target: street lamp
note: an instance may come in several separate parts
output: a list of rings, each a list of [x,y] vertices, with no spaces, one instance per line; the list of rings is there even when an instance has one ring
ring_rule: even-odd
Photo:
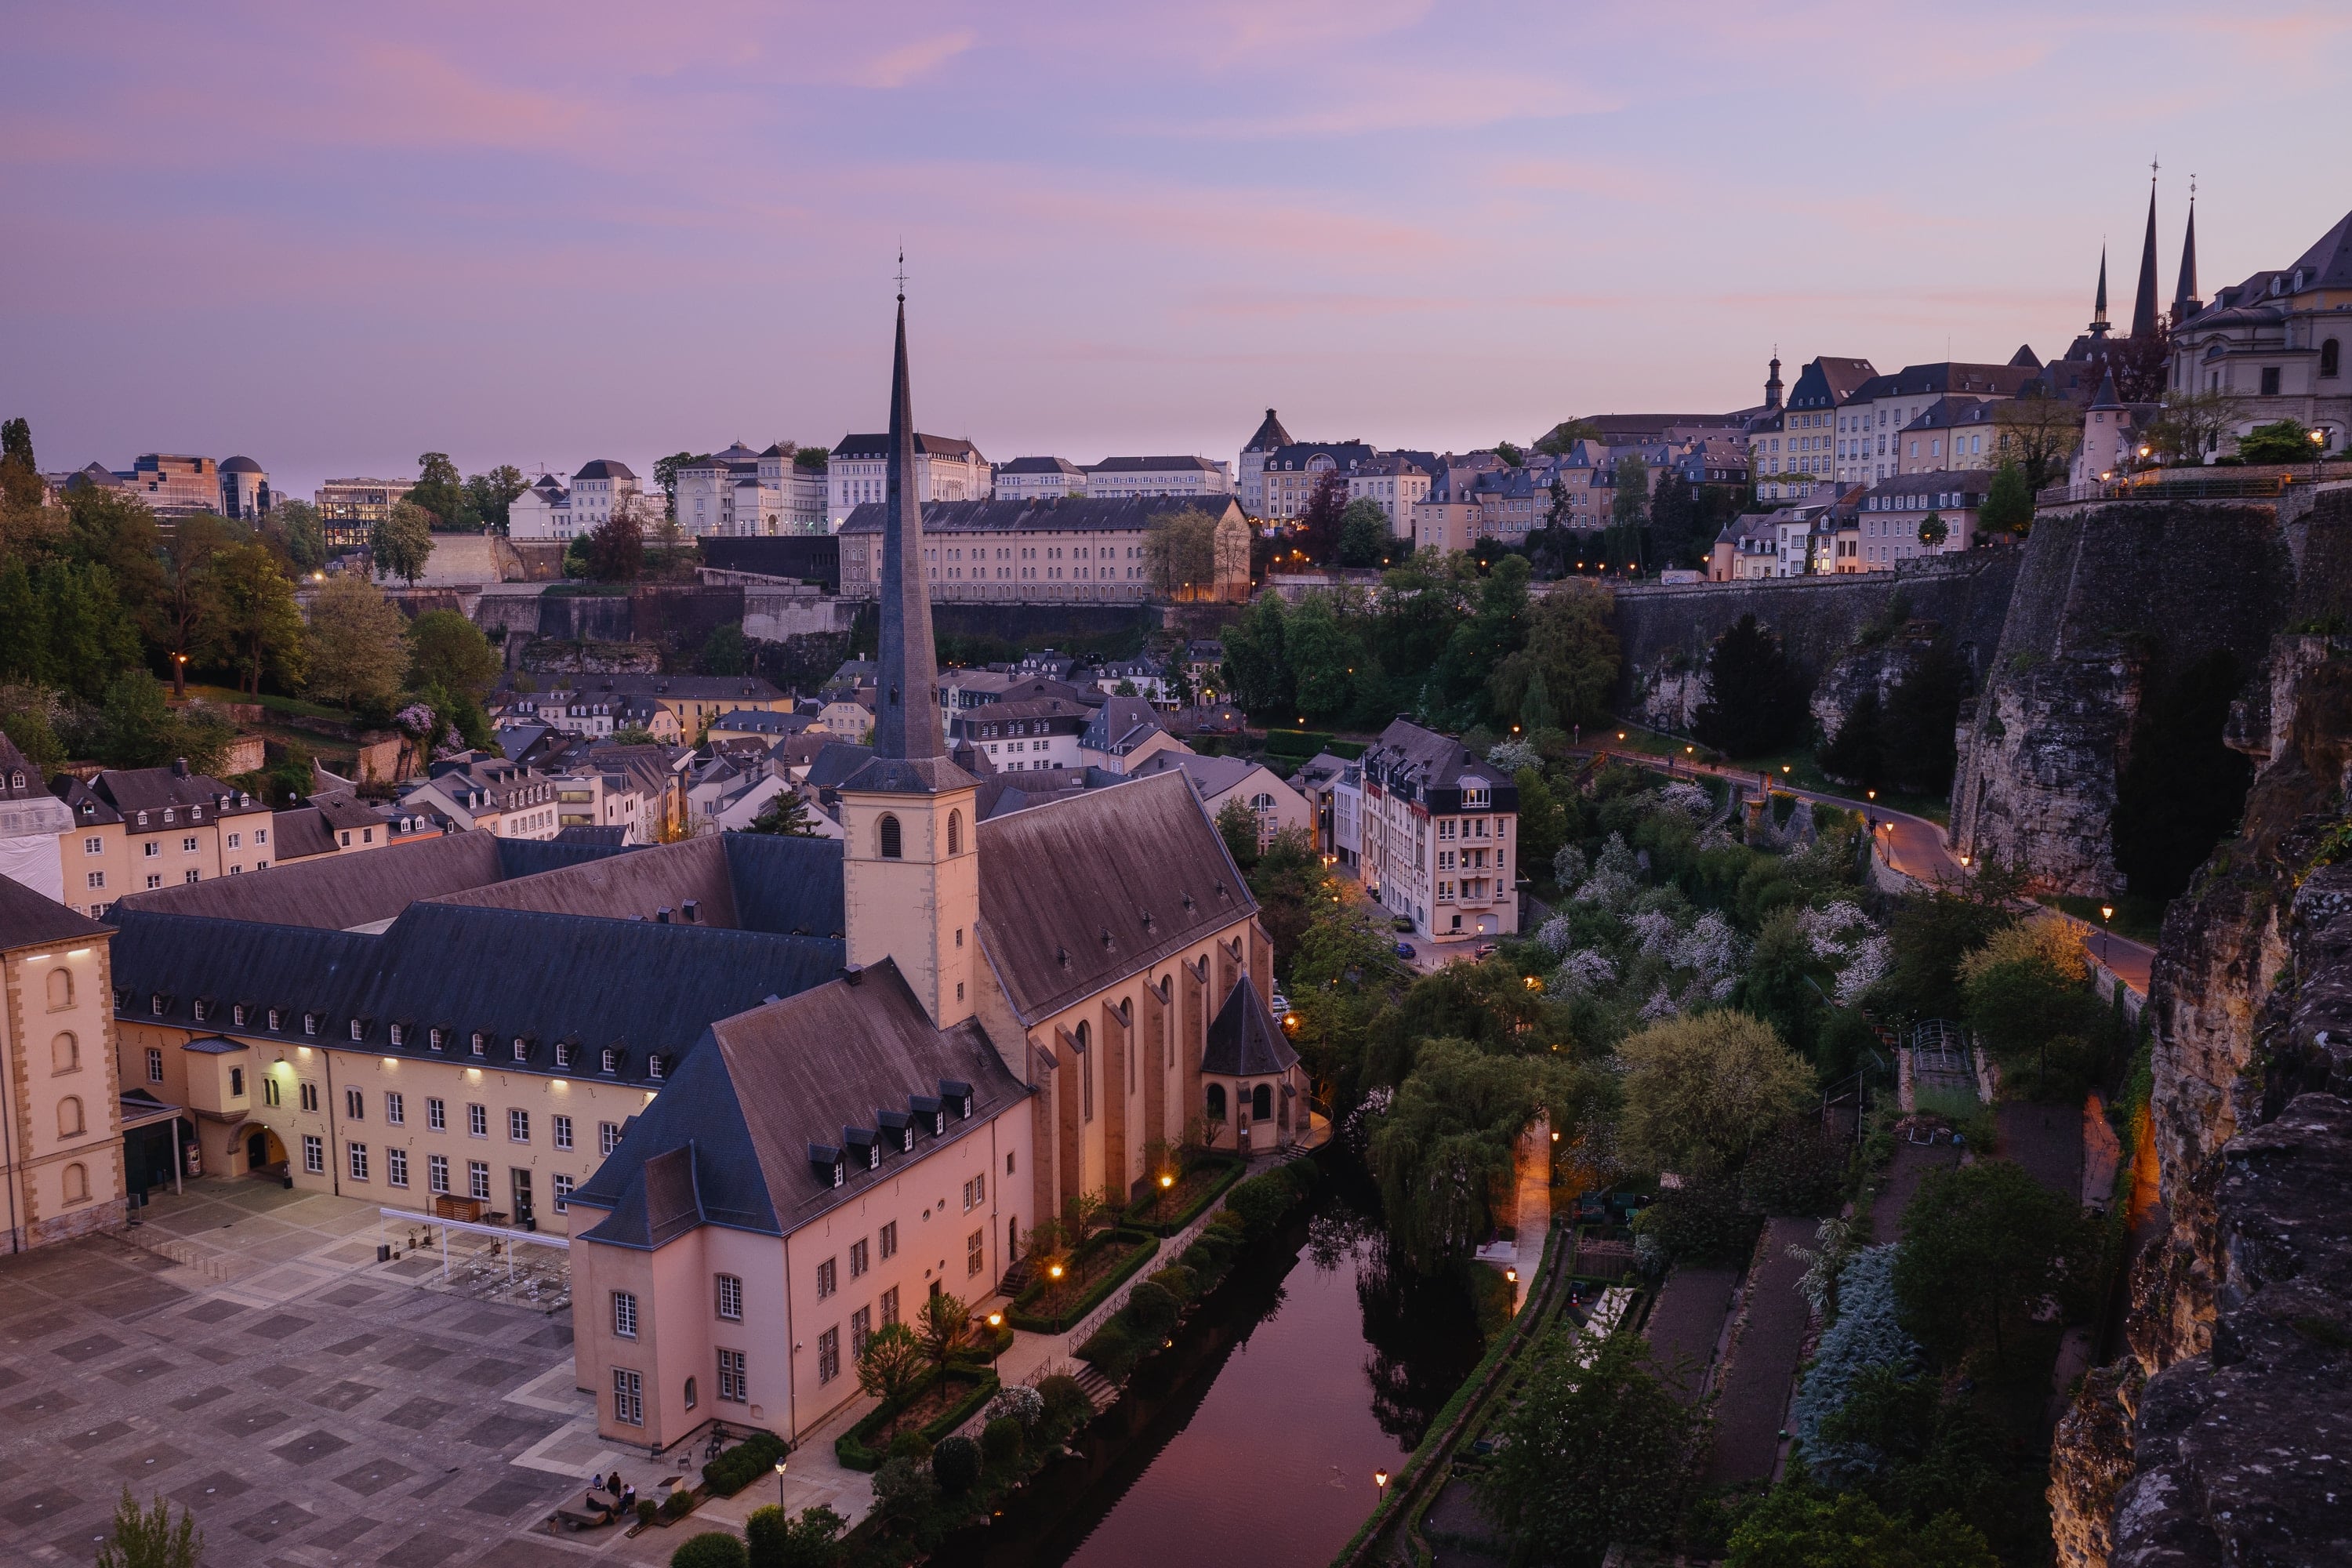
[[[1384,1468],[1376,1468],[1373,1477],[1376,1488],[1376,1494],[1383,1498],[1386,1488],[1390,1480],[1390,1473]]]
[[[787,1467],[787,1458],[780,1457],[775,1462],[773,1468],[779,1485],[779,1509],[784,1508],[785,1503],[783,1483]]]
[[[1004,1321],[1002,1310],[990,1312],[986,1321],[992,1332],[991,1342],[992,1347],[991,1370],[994,1373],[1001,1352],[1001,1347],[995,1335]]]
[[[2107,922],[2111,921],[2114,911],[2113,906],[2101,905],[2102,929],[2102,943],[2101,952],[2103,963],[2108,962],[2109,953]]]

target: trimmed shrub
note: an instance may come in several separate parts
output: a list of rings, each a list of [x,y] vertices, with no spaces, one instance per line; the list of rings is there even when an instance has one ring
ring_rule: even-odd
[[[1198,1294],[1199,1285],[1197,1278],[1190,1268],[1178,1264],[1161,1269],[1148,1277],[1148,1282],[1158,1286],[1169,1294],[1180,1304],[1189,1303]]]
[[[1132,1333],[1148,1342],[1164,1338],[1174,1326],[1181,1310],[1180,1300],[1165,1288],[1150,1279],[1135,1284],[1119,1315],[1127,1320]]]
[[[1024,1446],[1024,1435],[1022,1422],[1011,1416],[998,1416],[989,1421],[983,1428],[981,1444],[982,1452],[988,1465],[998,1468],[1008,1467],[1019,1458]]]
[[[1236,1215],[1249,1237],[1255,1239],[1267,1235],[1299,1199],[1298,1190],[1286,1167],[1275,1168],[1237,1184],[1228,1195],[1225,1212]]]
[[[887,1447],[887,1453],[889,1458],[920,1461],[928,1458],[931,1452],[931,1446],[918,1430],[902,1430],[894,1436]]]
[[[1091,1418],[1095,1413],[1091,1399],[1075,1377],[1066,1374],[1055,1374],[1041,1380],[1036,1388],[1044,1402],[1045,1417],[1047,1425],[1072,1431]]]
[[[1140,1358],[1145,1347],[1120,1315],[1113,1315],[1076,1352],[1081,1358],[1090,1363],[1114,1382],[1123,1381]]]
[[[1002,1388],[988,1406],[992,1426],[1001,1420],[1010,1419],[1019,1427],[1024,1437],[1036,1430],[1045,1416],[1045,1401],[1035,1388],[1023,1384]]]
[[[908,1458],[892,1458],[876,1472],[874,1486],[875,1510],[887,1520],[896,1522],[909,1522],[920,1517],[935,1501],[938,1489],[929,1470]]]
[[[706,1488],[715,1496],[730,1497],[755,1480],[771,1472],[775,1462],[789,1452],[787,1444],[772,1433],[759,1432],[703,1467],[703,1478]]]
[[[691,1491],[681,1486],[670,1493],[662,1502],[661,1512],[664,1517],[673,1521],[684,1517],[691,1509],[693,1500]]]
[[[648,1527],[654,1524],[659,1514],[659,1506],[652,1498],[640,1498],[635,1504],[635,1513],[640,1525]]]
[[[745,1541],[750,1568],[785,1568],[792,1533],[789,1516],[780,1505],[769,1504],[754,1510],[745,1521]]]
[[[689,1538],[674,1552],[669,1561],[672,1568],[747,1568],[748,1559],[743,1541],[729,1531],[706,1531]]]
[[[981,1449],[971,1439],[952,1435],[941,1440],[933,1451],[931,1458],[932,1474],[942,1494],[950,1498],[961,1496],[977,1481],[981,1471]]]

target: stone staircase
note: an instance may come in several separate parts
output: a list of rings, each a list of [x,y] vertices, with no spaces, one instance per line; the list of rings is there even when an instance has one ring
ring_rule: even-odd
[[[1109,1408],[1118,1396],[1118,1387],[1090,1363],[1079,1363],[1074,1375],[1079,1385],[1087,1394],[1098,1414]]]

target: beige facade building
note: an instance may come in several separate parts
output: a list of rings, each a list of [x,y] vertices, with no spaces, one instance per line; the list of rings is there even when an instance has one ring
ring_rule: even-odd
[[[1169,496],[1205,500],[1230,496],[1234,489],[1232,476],[1223,462],[1195,456],[1111,457],[1086,467],[1086,494],[1091,499],[1108,500]]]
[[[1412,920],[1419,934],[1439,940],[1498,936],[1517,931],[1517,788],[1509,775],[1475,757],[1457,739],[1399,718],[1362,757],[1362,868],[1366,889],[1391,912]]]
[[[1041,500],[1088,494],[1088,477],[1086,468],[1059,457],[1032,457],[1014,459],[996,466],[993,479],[993,499],[1007,500]]]
[[[73,826],[56,840],[63,866],[65,902],[95,917],[127,894],[265,869],[277,858],[268,805],[209,777],[190,773],[183,762],[167,768],[103,771],[88,780],[61,779],[58,795],[72,814]]]
[[[122,1225],[124,1194],[107,927],[11,880],[0,877],[0,1117],[8,1133],[0,1142],[0,1189],[5,1189],[8,1248],[11,1253]]]
[[[971,442],[956,438],[918,435],[916,441],[914,488],[919,503],[980,501],[993,499],[992,472],[989,463]],[[857,507],[884,500],[888,438],[885,434],[848,435],[831,451],[828,470],[828,526],[837,531]]]
[[[2347,215],[2289,267],[2256,272],[2200,308],[2195,294],[2193,221],[2176,302],[2169,384],[2174,393],[2221,393],[2242,400],[2234,435],[2290,417],[2324,435],[2318,449],[2340,457],[2352,429],[2352,372],[2345,356],[2352,348],[2352,215]]]
[[[924,512],[926,584],[939,602],[1142,602],[1158,596],[1148,544],[1155,519],[1196,508],[1219,513],[1212,567],[1216,577],[1208,597],[1246,599],[1249,578],[1248,525],[1237,502],[1164,496],[1115,500],[1069,500],[1043,503],[1000,501],[928,505]],[[873,598],[879,595],[884,508],[867,502],[841,524],[841,591],[845,597]]]

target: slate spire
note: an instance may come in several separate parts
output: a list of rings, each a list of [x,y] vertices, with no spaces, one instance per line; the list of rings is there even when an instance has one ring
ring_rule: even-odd
[[[2134,338],[2155,331],[2158,322],[2158,276],[2155,181],[2152,174],[2150,200],[2131,330]]]
[[[2194,183],[2192,179],[2191,192],[2184,246],[2173,306],[2175,324],[2185,320],[2202,306],[2198,295],[2195,229],[2194,223]]]
[[[946,750],[936,699],[936,658],[928,592],[920,507],[916,493],[916,434],[911,410],[902,276],[898,302],[897,332],[887,458],[874,752],[878,758],[908,760],[944,756]]]
[[[2103,339],[2110,330],[2107,296],[2107,260],[2105,249],[2103,244],[2095,299],[2094,318],[2086,329],[2090,336]]]

